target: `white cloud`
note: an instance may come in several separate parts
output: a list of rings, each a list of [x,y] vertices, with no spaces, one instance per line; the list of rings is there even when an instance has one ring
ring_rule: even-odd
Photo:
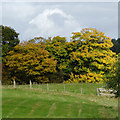
[[[43,11],[44,12],[40,14],[29,22],[30,23],[34,23],[34,21],[39,21],[41,19],[45,20],[45,23],[48,19],[48,16],[50,16],[54,14],[58,14],[64,17],[65,18],[70,19],[73,17],[70,15],[68,15],[61,10],[57,8],[55,9],[47,9]],[[40,18],[40,19],[39,20],[39,18]],[[43,22],[43,21],[42,20],[42,22]]]
[[[52,37],[58,35],[62,36],[66,36],[69,37],[72,31],[74,31],[78,29],[78,27],[80,31],[80,28],[81,30],[80,25],[70,14],[67,14],[63,11],[60,9],[57,8],[53,9],[46,9],[41,13],[39,14],[31,20],[29,22],[30,25],[33,25],[34,29],[34,34],[35,32],[36,36],[43,36],[47,37],[51,36]],[[27,32],[31,32],[30,31],[30,30],[25,31]],[[33,32],[33,28],[32,30],[31,28],[32,32],[31,30],[32,33]]]

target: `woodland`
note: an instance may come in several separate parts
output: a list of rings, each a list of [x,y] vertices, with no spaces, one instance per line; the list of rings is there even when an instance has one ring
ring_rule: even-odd
[[[82,32],[73,32],[71,37],[68,42],[66,37],[57,36],[45,38],[41,37],[35,37],[30,40],[20,42],[19,38],[19,34],[13,28],[6,26],[1,26],[0,38],[2,39],[0,47],[2,50],[2,57],[1,61],[2,69],[2,84],[12,84],[14,79],[19,84],[28,84],[30,79],[32,82],[41,83],[102,83],[110,78],[115,78],[116,73],[119,74],[119,67],[115,67],[116,64],[120,66],[119,58],[120,48],[120,39],[112,39],[106,36],[104,32],[101,32],[94,28],[85,28],[80,31]],[[111,72],[112,74],[114,76],[111,76]]]

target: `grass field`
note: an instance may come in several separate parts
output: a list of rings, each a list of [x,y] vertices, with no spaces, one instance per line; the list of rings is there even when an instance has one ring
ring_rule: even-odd
[[[2,93],[2,117],[5,118],[116,118],[118,115],[118,101],[117,99],[103,96],[97,96],[96,93],[96,89],[104,85],[100,84],[67,84],[66,83],[65,88],[63,84],[49,84],[49,87],[47,91],[47,85],[45,84],[43,85],[34,85],[32,89],[29,88],[29,86],[19,86],[15,89],[11,86],[3,86]],[[82,89],[82,96],[81,93],[81,87]]]

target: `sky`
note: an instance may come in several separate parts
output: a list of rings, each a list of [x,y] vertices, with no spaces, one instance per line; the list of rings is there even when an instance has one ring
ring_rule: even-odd
[[[34,38],[35,37],[40,37],[40,36],[45,38],[57,36],[66,37],[69,42],[71,35],[72,37],[72,32],[79,32],[84,28],[95,28],[99,31],[101,32],[105,32],[105,35],[112,38],[118,38],[118,3],[116,2],[18,2],[12,1],[14,2],[7,2],[7,1],[2,3],[2,23],[4,26],[8,26],[12,28],[17,32],[20,34],[19,37],[20,41],[26,41]]]

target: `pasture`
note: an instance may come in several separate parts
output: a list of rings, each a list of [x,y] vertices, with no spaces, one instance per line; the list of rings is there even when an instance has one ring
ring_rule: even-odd
[[[101,96],[97,96],[96,93],[96,89],[102,86],[103,86],[103,84],[99,84],[95,83],[97,84],[65,84],[65,86],[62,84],[49,84],[47,87],[47,84],[37,85],[33,85],[31,89],[30,90],[29,85],[17,85],[14,89],[13,86],[3,86],[2,91],[2,118],[116,118],[118,115],[118,99],[117,99],[113,97]],[[81,93],[81,89],[82,87],[82,91]]]

